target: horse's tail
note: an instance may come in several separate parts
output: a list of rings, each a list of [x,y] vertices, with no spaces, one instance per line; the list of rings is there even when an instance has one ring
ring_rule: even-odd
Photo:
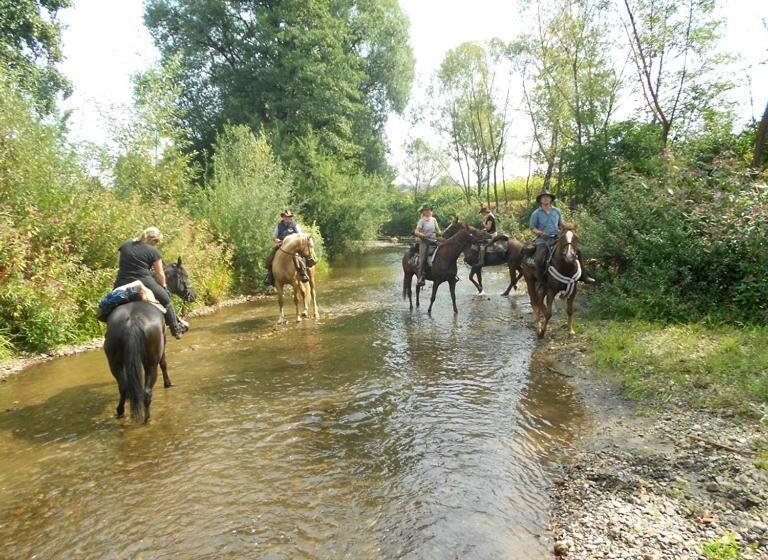
[[[123,357],[123,384],[130,404],[131,414],[134,421],[143,422],[145,418],[145,408],[143,374],[143,363],[142,359],[144,346],[144,334],[137,324],[130,323],[124,336]]]

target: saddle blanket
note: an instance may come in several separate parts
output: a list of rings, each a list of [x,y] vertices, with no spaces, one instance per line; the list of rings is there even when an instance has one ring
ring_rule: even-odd
[[[141,281],[139,280],[123,285],[117,287],[107,294],[99,303],[97,314],[97,318],[101,321],[106,322],[108,316],[116,307],[129,302],[143,300],[152,304],[165,315],[166,309],[157,300],[153,292],[146,287]]]
[[[436,255],[437,245],[430,245],[428,251],[427,264],[430,268],[434,261]],[[416,246],[415,253],[413,248],[412,253],[410,259],[410,264],[414,267],[419,267],[419,255],[417,245]]]

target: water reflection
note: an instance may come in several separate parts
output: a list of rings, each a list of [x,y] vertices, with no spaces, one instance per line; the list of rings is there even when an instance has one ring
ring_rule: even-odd
[[[169,361],[175,388],[155,391],[152,425],[140,428],[111,419],[117,392],[100,351],[34,367],[0,388],[0,427],[0,558],[157,558],[253,558],[549,558],[546,540],[546,460],[554,444],[568,442],[584,413],[562,378],[529,370],[533,334],[520,326],[518,300],[476,297],[468,282],[458,284],[459,318],[453,316],[448,292],[440,293],[430,318],[424,309],[410,314],[401,300],[400,251],[384,250],[349,262],[321,278],[320,299],[323,321],[275,328],[276,304],[272,301],[243,305],[198,322],[182,344],[172,344]],[[499,293],[506,285],[502,272],[483,275],[489,288]]]

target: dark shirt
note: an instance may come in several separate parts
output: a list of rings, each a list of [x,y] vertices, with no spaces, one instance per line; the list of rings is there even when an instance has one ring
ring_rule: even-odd
[[[146,243],[133,240],[129,240],[122,244],[119,249],[119,266],[117,278],[114,286],[117,286],[131,282],[135,280],[149,277],[153,278],[152,267],[154,263],[162,258],[160,252],[153,246]]]
[[[281,220],[277,225],[273,233],[276,238],[283,240],[286,236],[294,234],[301,234],[302,230],[295,220],[291,220],[288,224]]]
[[[496,220],[495,216],[490,212],[483,220],[483,224],[485,229],[488,233],[495,234],[496,232]]]

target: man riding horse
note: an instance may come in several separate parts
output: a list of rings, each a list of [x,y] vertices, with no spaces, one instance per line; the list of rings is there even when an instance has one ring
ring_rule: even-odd
[[[480,243],[479,250],[478,266],[482,267],[485,263],[485,254],[489,243],[493,241],[497,232],[496,218],[486,204],[482,204],[479,213],[483,216],[482,223],[482,230],[484,233],[483,241]]]
[[[563,223],[561,210],[553,205],[556,197],[545,188],[536,198],[539,207],[535,209],[530,218],[530,230],[536,237],[534,242],[535,248],[534,259],[537,271],[537,289],[543,293],[548,264],[552,247],[556,241]],[[582,273],[580,281],[590,284],[596,282],[586,271],[583,264],[580,251],[577,256],[580,264]]]
[[[177,318],[170,295],[166,285],[166,277],[161,254],[156,247],[162,240],[162,234],[157,227],[151,226],[143,230],[138,238],[127,241],[119,247],[118,272],[114,287],[122,286],[138,280],[153,293],[158,302],[166,309],[165,321],[174,337],[180,339],[182,334],[188,330],[189,326],[187,322]]]
[[[280,213],[281,219],[275,227],[273,231],[273,240],[275,246],[267,257],[266,262],[267,273],[264,284],[275,285],[272,269],[272,264],[275,256],[287,235],[302,234],[302,230],[300,226],[294,219],[294,215],[290,210],[286,209]],[[301,258],[295,257],[295,263],[302,282],[309,282],[309,277],[307,274],[305,264]]]

